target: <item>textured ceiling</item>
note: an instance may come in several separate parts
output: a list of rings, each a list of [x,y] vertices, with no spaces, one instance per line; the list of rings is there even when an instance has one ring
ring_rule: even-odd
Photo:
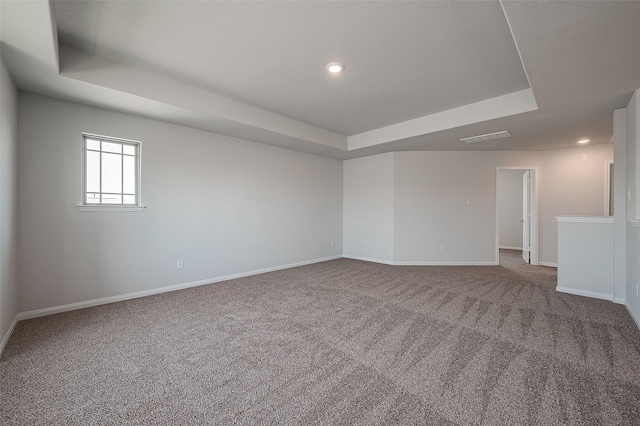
[[[0,53],[20,89],[300,151],[342,159],[401,150],[540,150],[575,146],[577,139],[588,138],[594,143],[607,143],[611,139],[613,110],[625,107],[633,91],[640,87],[640,1],[259,1],[31,1],[0,1]],[[509,129],[512,138],[466,145],[459,138]],[[347,67],[341,76],[329,76],[323,68],[330,61],[342,61]]]
[[[77,2],[55,1],[54,8],[60,42],[88,52],[173,78],[233,99],[346,135],[351,135],[528,88],[528,83],[499,2],[108,2]],[[342,61],[347,67],[341,76],[329,76],[323,67],[331,61]]]
[[[631,89],[640,87],[640,1],[569,1],[535,2],[505,1],[504,6],[531,82],[532,88],[541,107],[555,106],[573,102],[581,103],[627,95]]]

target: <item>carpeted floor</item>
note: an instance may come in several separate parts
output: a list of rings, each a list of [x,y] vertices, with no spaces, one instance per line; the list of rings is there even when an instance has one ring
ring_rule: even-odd
[[[524,265],[517,252],[503,252],[500,266],[466,267],[396,267],[343,259],[20,322],[0,361],[0,417],[2,425],[58,425],[321,424],[470,424],[477,425],[640,424],[640,333],[622,305],[555,292],[556,269]]]

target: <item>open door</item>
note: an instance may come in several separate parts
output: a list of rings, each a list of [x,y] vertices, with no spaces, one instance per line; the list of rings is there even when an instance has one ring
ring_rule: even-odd
[[[522,257],[525,262],[535,265],[539,265],[538,252],[538,167],[496,167],[496,220],[495,253],[496,261],[499,265],[500,248],[522,250]],[[505,244],[501,248],[500,231],[502,226],[508,237]],[[520,243],[519,230],[517,226],[519,220],[522,233],[522,247]],[[522,186],[522,198],[520,198],[520,178]],[[502,173],[507,171],[512,171],[517,173]],[[502,191],[508,187],[508,191]]]
[[[531,173],[528,169],[523,175],[522,185],[523,191],[523,213],[521,222],[522,222],[523,247],[522,252],[522,256],[525,262],[530,263],[530,223],[531,214],[530,213],[530,187]]]

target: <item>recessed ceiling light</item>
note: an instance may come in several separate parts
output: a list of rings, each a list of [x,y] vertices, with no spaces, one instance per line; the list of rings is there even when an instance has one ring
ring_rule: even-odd
[[[338,62],[332,62],[328,64],[327,63],[326,68],[330,73],[335,74],[342,72],[345,68],[344,65]]]
[[[576,142],[579,144],[585,144],[591,141],[588,139],[583,139]]]
[[[498,132],[487,134],[470,137],[460,139],[460,141],[467,143],[473,143],[497,139],[508,138],[512,136],[507,130]]]

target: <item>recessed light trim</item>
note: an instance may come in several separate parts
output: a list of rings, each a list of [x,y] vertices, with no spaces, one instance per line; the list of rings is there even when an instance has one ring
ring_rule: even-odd
[[[467,143],[473,143],[491,140],[506,138],[513,137],[508,131],[501,131],[493,133],[474,136],[473,137],[461,138],[460,141]]]
[[[337,74],[343,71],[344,71],[345,68],[343,64],[338,62],[332,62],[326,65],[327,72],[328,71],[332,74]]]
[[[578,144],[585,144],[590,142],[590,139],[582,139],[577,141]]]

